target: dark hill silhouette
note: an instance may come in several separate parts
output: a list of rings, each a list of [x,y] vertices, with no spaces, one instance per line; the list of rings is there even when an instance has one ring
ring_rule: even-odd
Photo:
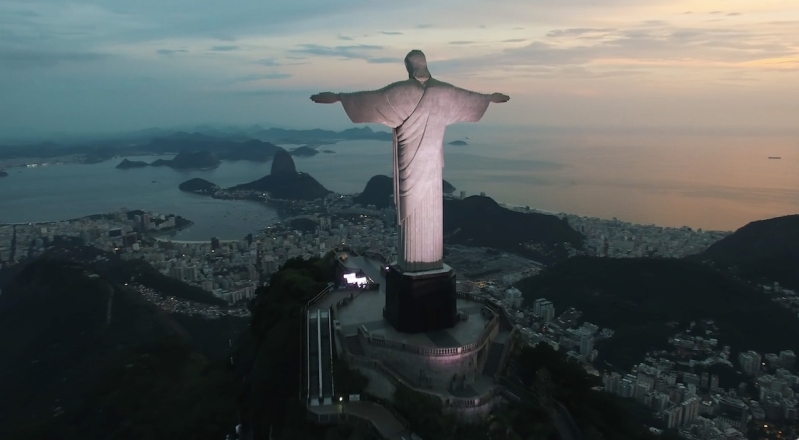
[[[363,206],[373,205],[379,208],[387,208],[393,206],[393,178],[383,175],[375,175],[367,183],[363,191],[359,195],[354,198],[354,202]]]
[[[458,146],[463,146],[468,145],[468,143],[462,140],[457,140],[449,142],[449,145]]]
[[[309,174],[297,172],[293,159],[287,151],[280,149],[275,155],[269,175],[255,181],[235,186],[229,189],[236,190],[252,190],[269,192],[273,198],[289,200],[311,200],[325,197],[332,192],[325,188]]]
[[[715,266],[733,269],[734,273],[748,280],[769,284],[775,281],[786,287],[799,289],[799,215],[790,215],[766,220],[751,222],[725,238],[710,246],[705,252],[688,258],[697,261],[712,262]]]
[[[147,302],[139,295],[103,278],[92,278],[81,264],[49,260],[39,260],[29,265],[20,272],[0,297],[0,339],[3,349],[0,359],[0,392],[4,397],[0,403],[0,426],[11,428],[23,420],[29,422],[39,419],[50,419],[56,406],[67,407],[77,403],[91,383],[100,361],[121,349],[154,341],[171,335],[187,341],[187,333],[164,312]],[[0,437],[7,438],[0,427]]]
[[[373,205],[379,208],[387,208],[393,206],[393,178],[385,175],[375,175],[367,183],[362,193],[354,198],[354,202],[363,206]],[[451,184],[445,180],[443,182],[443,193],[448,194],[453,192],[457,189]]]
[[[316,144],[340,140],[373,140],[392,141],[392,133],[381,131],[376,132],[367,126],[361,128],[352,128],[339,132],[328,130],[317,129],[305,130],[298,130],[274,128],[251,132],[251,136],[268,142],[287,144]]]
[[[277,152],[273,160],[270,172],[270,175],[279,176],[281,177],[293,175],[297,173],[295,164],[290,154],[284,150],[281,150]]]
[[[211,305],[226,306],[227,302],[219,298],[197,286],[193,286],[171,277],[165,275],[144,260],[140,259],[123,260],[119,256],[92,246],[85,246],[76,243],[76,239],[68,237],[56,237],[52,247],[42,257],[51,259],[80,262],[96,273],[116,283],[123,284],[132,281],[160,292],[166,292],[170,295],[178,298]],[[135,211],[129,211],[128,215],[135,215]]]
[[[573,306],[584,313],[582,319],[615,330],[614,336],[598,346],[601,358],[617,366],[627,368],[641,361],[647,351],[665,347],[668,337],[685,328],[690,321],[713,319],[720,330],[719,345],[730,345],[735,353],[752,349],[761,352],[776,352],[787,349],[799,350],[799,334],[795,314],[773,302],[757,290],[726,273],[699,263],[675,259],[606,259],[594,257],[574,257],[545,270],[537,276],[523,280],[516,285],[523,293],[526,304],[530,305],[536,298],[546,298],[553,302],[558,314]],[[679,328],[668,328],[667,323],[673,321],[681,322]]]
[[[194,178],[183,182],[178,186],[181,191],[191,192],[201,194],[211,195],[220,189],[216,184],[200,178]]]
[[[126,158],[114,168],[120,169],[124,169],[141,168],[150,166],[150,164],[146,162],[142,161],[131,161]]]
[[[584,236],[570,227],[567,221],[552,215],[537,213],[526,213],[518,212],[501,207],[492,198],[481,196],[472,196],[462,200],[444,199],[444,226],[445,242],[450,243],[493,248],[526,256],[543,263],[551,263],[568,257],[568,253],[563,244],[568,242],[574,249],[582,249]],[[536,248],[525,247],[523,244],[531,241],[537,244]]]
[[[176,169],[207,169],[217,167],[221,162],[217,156],[207,150],[194,152],[183,150],[172,159],[169,160],[159,159],[151,163],[151,166],[167,166]]]

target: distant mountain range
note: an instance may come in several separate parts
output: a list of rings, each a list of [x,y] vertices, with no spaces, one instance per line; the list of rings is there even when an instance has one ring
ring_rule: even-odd
[[[45,142],[0,146],[0,159],[29,158],[46,159],[65,156],[82,155],[87,163],[94,163],[121,156],[175,153],[183,151],[206,151],[216,154],[221,160],[243,160],[266,161],[272,158],[278,147],[274,144],[292,144],[312,147],[349,140],[375,140],[391,142],[393,134],[383,131],[374,131],[368,127],[347,129],[339,132],[319,129],[301,130],[274,128],[265,129],[259,126],[253,126],[245,129],[231,127],[223,129],[208,127],[200,127],[192,132],[173,130],[149,129],[111,137],[84,139],[79,141],[66,139],[62,142]],[[299,154],[308,154],[307,150],[301,150]]]

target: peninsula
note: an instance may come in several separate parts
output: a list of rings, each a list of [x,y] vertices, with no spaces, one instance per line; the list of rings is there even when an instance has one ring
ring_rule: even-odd
[[[298,172],[291,156],[286,150],[280,148],[275,155],[269,175],[255,181],[228,188],[222,188],[212,182],[199,178],[190,179],[178,185],[180,190],[202,195],[207,195],[220,199],[240,199],[264,201],[271,199],[286,200],[311,200],[323,198],[332,192],[325,188],[309,174]]]
[[[307,173],[298,172],[291,156],[286,150],[280,149],[275,155],[272,165],[270,174],[254,181],[229,188],[232,192],[245,190],[267,192],[275,199],[296,200],[311,200],[325,197],[332,193]]]

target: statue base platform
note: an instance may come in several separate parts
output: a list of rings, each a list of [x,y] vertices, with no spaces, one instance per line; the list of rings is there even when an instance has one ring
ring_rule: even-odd
[[[456,278],[453,269],[446,265],[439,270],[420,272],[403,272],[397,265],[391,265],[386,274],[386,284],[385,288],[386,302],[384,313],[385,318],[398,332],[411,333],[431,332],[450,328],[457,324]]]

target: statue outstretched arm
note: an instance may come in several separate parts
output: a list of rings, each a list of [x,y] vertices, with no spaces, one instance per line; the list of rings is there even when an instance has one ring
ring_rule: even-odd
[[[340,100],[348,116],[353,123],[379,123],[393,128],[401,125],[404,119],[392,105],[386,92],[387,88],[379,90],[337,94],[338,100]]]
[[[330,92],[323,92],[311,96],[310,98],[313,102],[318,103],[328,104],[333,103],[340,101],[340,97],[339,94]]]
[[[494,93],[490,95],[490,99],[492,103],[503,103],[509,101],[510,97],[506,95],[499,93]]]

